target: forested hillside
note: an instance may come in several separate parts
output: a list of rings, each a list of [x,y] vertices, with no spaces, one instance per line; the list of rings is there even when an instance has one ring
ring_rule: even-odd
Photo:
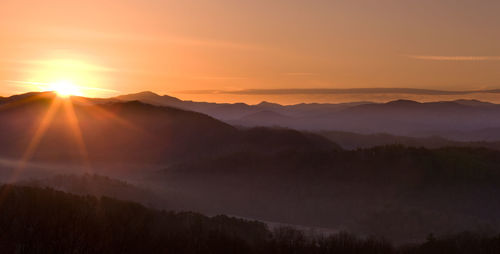
[[[338,229],[346,229],[383,236],[403,242],[424,239],[429,232],[442,233],[459,232],[465,230],[485,229],[497,231],[497,215],[500,210],[500,204],[496,198],[500,193],[500,152],[481,148],[446,148],[436,149],[414,148],[395,145],[348,151],[341,150],[320,152],[313,150],[282,150],[271,153],[267,151],[238,151],[228,154],[175,164],[165,169],[163,175],[164,182],[172,189],[179,191],[178,195],[185,195],[184,201],[193,204],[190,208],[207,212],[220,212],[273,221]],[[156,176],[155,181],[162,181]]]
[[[324,236],[307,234],[291,228],[281,228],[271,231],[264,224],[225,216],[207,217],[199,214],[187,212],[169,212],[150,209],[136,203],[121,201],[104,197],[78,196],[49,189],[5,185],[0,188],[1,197],[0,216],[0,252],[5,253],[192,253],[293,253],[299,254],[358,253],[409,253],[468,253],[472,250],[476,253],[498,253],[500,249],[500,237],[489,236],[469,233],[440,237],[429,236],[426,243],[399,247],[395,247],[385,240],[374,238],[363,238],[345,233]]]

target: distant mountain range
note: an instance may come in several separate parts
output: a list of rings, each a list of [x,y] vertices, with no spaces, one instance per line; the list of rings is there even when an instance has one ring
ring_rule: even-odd
[[[500,204],[496,199],[500,193],[500,151],[483,147],[477,143],[473,145],[435,138],[437,145],[432,147],[433,139],[428,140],[391,136],[374,137],[357,134],[350,141],[360,137],[363,149],[345,150],[336,144],[346,142],[332,131],[313,133],[289,129],[264,127],[238,128],[207,115],[171,106],[160,106],[125,98],[97,99],[72,97],[72,108],[63,100],[56,100],[53,93],[32,93],[2,99],[0,104],[0,157],[12,161],[24,159],[31,163],[25,168],[17,167],[13,162],[1,167],[2,175],[23,175],[30,171],[33,164],[42,164],[49,174],[52,167],[81,165],[86,160],[93,172],[143,186],[154,193],[153,202],[165,202],[164,207],[198,211],[208,214],[228,214],[268,221],[359,232],[364,234],[381,236],[400,241],[422,239],[431,232],[440,233],[479,229],[498,229],[498,215]],[[216,111],[241,113],[241,108],[254,110],[239,118],[255,121],[293,118],[295,124],[311,124],[295,120],[320,120],[324,117],[336,123],[351,120],[344,127],[353,126],[370,130],[370,121],[378,123],[374,128],[399,122],[406,123],[392,127],[409,129],[422,126],[416,123],[408,124],[413,119],[428,119],[431,127],[462,125],[461,112],[469,119],[482,111],[478,121],[495,123],[496,119],[482,117],[496,115],[497,105],[468,101],[433,103],[420,103],[409,101],[396,101],[382,104],[369,103],[332,105],[310,104],[288,106],[266,103],[257,105],[233,104],[187,103]],[[55,186],[61,189],[81,185],[82,189],[72,191],[81,193],[90,192],[93,186],[111,185],[107,178],[85,177],[81,179],[43,175],[42,180],[31,182],[43,186]],[[149,194],[143,194],[118,183],[116,188],[135,196],[133,200],[151,202]],[[112,193],[115,188],[108,188],[95,193]],[[412,144],[423,147],[410,147],[386,144]],[[165,97],[182,105],[184,102]],[[61,181],[74,183],[61,185]],[[457,122],[445,123],[456,118]],[[393,122],[385,123],[378,118]],[[88,180],[96,183],[87,185]]]
[[[250,105],[243,103],[212,103],[204,102],[184,101],[177,98],[166,95],[161,96],[152,92],[142,92],[140,93],[124,95],[113,98],[114,99],[127,101],[136,100],[155,105],[170,106],[203,113],[224,121],[237,121],[249,115],[263,111],[274,112],[281,115],[289,117],[301,117],[334,112],[354,106],[365,104],[370,102],[360,102],[333,104],[310,104],[284,105],[277,104],[264,101],[256,105]]]
[[[460,141],[493,141],[500,140],[500,105],[476,100],[461,100],[423,103],[406,100],[400,100],[383,103],[360,102],[333,104],[310,104],[282,105],[266,102],[255,105],[249,105],[242,103],[228,104],[185,101],[165,95],[161,96],[148,91],[140,93],[120,96],[113,99],[125,101],[137,100],[156,105],[167,106],[203,113],[236,126],[277,126],[310,131],[342,131],[366,134],[385,133],[395,135],[418,137],[439,136],[449,139]]]
[[[52,113],[50,121],[45,120],[54,104],[55,93],[30,93],[7,98],[0,102],[0,156],[10,158],[22,158],[31,142],[37,146],[30,156],[34,159],[41,159],[45,161],[69,161],[78,162],[83,151],[90,161],[96,162],[105,161],[126,162],[160,164],[197,156],[207,156],[228,150],[237,150],[239,146],[249,150],[261,149],[261,145],[272,140],[274,145],[268,148],[272,150],[289,149],[305,146],[300,149],[313,148],[338,149],[336,145],[318,135],[302,133],[290,130],[240,130],[230,125],[203,114],[172,107],[156,106],[137,101],[127,101],[88,99],[75,97],[71,99],[74,116],[69,113],[67,105],[62,102]],[[81,150],[78,139],[83,139],[86,152]],[[43,129],[43,135],[36,134]]]

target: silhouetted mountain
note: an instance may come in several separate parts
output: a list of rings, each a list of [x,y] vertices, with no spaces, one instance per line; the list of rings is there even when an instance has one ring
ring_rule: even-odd
[[[213,117],[223,120],[232,119],[236,117],[241,116],[242,112],[247,113],[254,112],[251,106],[242,103],[228,104],[222,104],[201,102],[183,101],[171,96],[165,95],[161,96],[151,92],[141,92],[141,93],[125,95],[116,97],[116,99],[126,101],[130,101],[137,100],[154,105],[163,106],[174,107],[187,110],[190,110],[210,115]]]
[[[25,96],[20,100],[11,99],[11,102],[2,104],[0,112],[0,138],[3,146],[0,150],[2,156],[12,158],[21,158],[32,140],[37,141],[35,137],[37,128],[43,127],[44,119],[52,105],[58,105],[52,116],[33,156],[35,160],[41,159],[47,161],[77,160],[81,155],[81,149],[85,149],[90,161],[133,161],[138,163],[146,161],[150,163],[163,162],[180,157],[208,151],[213,151],[217,149],[215,144],[224,145],[225,141],[238,131],[232,127],[203,114],[172,108],[154,106],[137,101],[99,104],[73,103],[74,119],[67,113],[70,111],[64,101],[54,100],[54,95],[49,93]],[[80,148],[79,137],[81,131],[84,148]],[[210,143],[210,150],[206,147]]]
[[[258,149],[276,148],[295,149],[288,146],[290,136],[280,140],[276,139],[272,147],[258,147],[261,137],[256,136],[252,139],[245,139],[247,130],[239,130],[227,124],[200,113],[169,107],[155,106],[136,101],[124,102],[107,102],[93,103],[78,97],[71,99],[74,116],[69,113],[67,102],[54,99],[56,95],[49,93],[36,93],[9,98],[9,102],[3,103],[0,109],[0,139],[3,146],[0,150],[0,156],[11,158],[22,158],[31,141],[36,139],[36,130],[44,124],[44,118],[54,104],[59,106],[52,112],[51,121],[47,121],[46,130],[32,156],[35,160],[54,161],[78,161],[83,153],[92,162],[127,162],[142,163],[146,162],[150,164],[172,162],[195,156],[208,156],[239,147]],[[305,136],[298,132],[293,132],[291,136]],[[79,144],[78,139],[82,139],[83,144]],[[331,148],[336,149],[335,145],[331,143]],[[275,134],[281,131],[271,130]],[[299,147],[303,144],[292,144]],[[311,147],[308,142],[305,147]]]
[[[497,104],[490,103],[488,102],[484,102],[477,100],[468,100],[462,99],[453,101],[459,104],[470,106],[487,107],[493,107]]]
[[[498,232],[497,214],[500,210],[496,197],[500,194],[500,152],[483,148],[460,148],[452,147],[435,149],[413,148],[393,145],[346,151],[322,136],[290,129],[268,128],[236,128],[203,114],[170,107],[155,106],[136,101],[118,102],[80,103],[81,98],[73,98],[76,119],[66,112],[63,100],[59,111],[54,111],[53,119],[32,155],[32,162],[79,162],[86,158],[101,175],[112,170],[119,180],[128,179],[145,184],[158,195],[166,197],[170,207],[200,211],[209,214],[231,214],[261,220],[342,230],[347,229],[365,234],[374,234],[400,241],[422,240],[429,232],[444,233],[487,228]],[[54,94],[44,93],[2,104],[0,108],[0,153],[2,157],[21,158],[35,134],[54,101]],[[461,105],[457,103],[419,103],[408,101],[397,101],[390,103],[353,106],[331,113],[340,117],[369,117],[372,112],[382,119],[388,121],[398,114],[402,120],[411,120],[404,112],[430,113],[437,108],[442,112],[453,112],[458,107],[475,112],[476,106]],[[83,143],[75,137],[76,125],[81,130]],[[135,165],[135,172],[122,172],[123,168]],[[370,122],[377,119],[359,119]],[[384,112],[392,112],[388,118]],[[440,112],[430,116],[437,118]]]
[[[264,101],[256,105],[249,105],[242,103],[236,103],[232,104],[226,103],[212,103],[202,102],[184,101],[166,95],[162,96],[149,92],[141,92],[141,93],[125,95],[116,97],[116,99],[129,101],[132,100],[137,100],[156,105],[176,107],[203,113],[224,121],[233,122],[235,121],[247,126],[258,126],[262,124],[248,124],[239,120],[243,117],[263,111],[273,112],[277,114],[284,115],[291,117],[300,117],[335,112],[353,106],[368,103],[366,102],[360,102],[333,104],[323,104],[313,103],[309,104],[281,105],[276,103],[272,103]],[[285,124],[281,126],[287,127]]]
[[[23,102],[31,100],[29,99],[34,99],[35,97],[43,95],[48,95],[53,93],[47,92],[41,92],[43,93],[35,92],[30,92],[28,93],[22,94],[10,96],[11,97],[2,97],[0,101],[1,104],[12,102]]]
[[[116,97],[116,99],[127,101],[132,101],[136,100],[144,102],[150,104],[154,105],[158,105],[183,108],[182,107],[182,101],[174,97],[169,96],[165,95],[161,96],[149,91],[144,91],[146,92],[142,92],[134,94],[124,95]]]
[[[302,130],[319,131],[338,131],[353,132],[365,134],[384,133],[395,135],[418,137],[429,136],[440,136],[444,138],[461,141],[493,141],[500,140],[500,111],[500,105],[472,100],[463,100],[421,103],[408,100],[400,100],[383,103],[373,103],[365,102],[334,104],[301,104],[285,106],[273,103],[265,102],[256,105],[238,104],[224,104],[184,101],[168,96],[161,96],[148,92],[118,97],[123,100],[139,100],[158,105],[171,106],[203,113],[232,124],[250,127],[257,126],[277,126]],[[479,135],[486,130],[494,130],[484,135]]]
[[[361,105],[349,108],[331,116],[335,121],[329,122],[330,126],[337,126],[340,130],[353,131],[365,133],[384,132],[389,134],[419,136],[425,135],[428,133],[454,131],[459,131],[466,132],[488,128],[492,128],[500,126],[500,106],[496,105],[487,107],[466,105],[455,102],[437,102],[421,103],[410,101],[394,101],[389,103],[377,104],[371,104]],[[468,139],[465,134],[463,140]]]
[[[260,107],[264,109],[271,109],[269,110],[275,109],[279,109],[283,106],[282,105],[275,103],[268,102],[266,101],[262,101],[262,102],[256,105],[256,106]]]
[[[420,103],[415,101],[407,100],[397,100],[385,103],[375,104],[376,103],[356,106],[345,110],[345,112],[354,113],[392,113],[421,112],[428,113],[435,112],[433,113],[443,114],[440,112],[450,113],[454,113],[459,112],[460,114],[462,110],[473,110],[477,108],[471,107],[460,103],[454,102],[436,102]]]

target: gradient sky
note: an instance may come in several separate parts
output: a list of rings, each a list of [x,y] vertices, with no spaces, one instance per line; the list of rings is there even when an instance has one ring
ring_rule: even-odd
[[[132,0],[83,1],[51,0],[1,0],[0,8],[0,95],[8,95],[38,89],[37,85],[68,78],[80,86],[88,88],[85,94],[91,96],[105,96],[149,90],[162,94],[170,94],[186,99],[213,101],[234,101],[234,95],[202,92],[208,90],[228,91],[247,89],[342,88],[400,87],[451,90],[500,89],[500,1],[419,1],[393,0],[339,1],[331,0],[241,1],[211,0],[188,1]],[[258,99],[267,99],[264,93]]]

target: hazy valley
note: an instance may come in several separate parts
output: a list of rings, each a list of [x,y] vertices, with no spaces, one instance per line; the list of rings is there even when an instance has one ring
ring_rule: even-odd
[[[496,198],[500,191],[500,153],[498,143],[480,140],[469,142],[454,141],[435,136],[423,138],[394,136],[398,132],[390,134],[360,134],[332,131],[304,132],[276,127],[236,127],[203,114],[167,106],[152,105],[137,101],[97,100],[73,97],[71,109],[62,101],[54,106],[57,101],[52,93],[34,93],[3,99],[0,105],[1,154],[4,180],[31,186],[51,187],[77,194],[102,195],[139,202],[152,207],[174,210],[196,211],[211,215],[226,214],[265,221],[309,227],[325,228],[335,231],[344,230],[362,235],[378,235],[399,243],[422,241],[430,233],[443,234],[467,231],[496,232],[500,204]],[[341,110],[362,111],[389,107],[386,117],[393,119],[406,118],[404,111],[430,105],[406,102],[410,104],[409,109],[398,107],[398,114],[392,114],[392,104],[363,104],[367,109],[354,105],[331,106],[334,112]],[[437,104],[441,107],[472,107],[472,111],[484,110],[490,114],[496,114],[496,105],[465,106],[457,102]],[[26,155],[25,148],[31,145],[47,116],[52,119],[37,142],[37,150]],[[72,123],[76,118],[78,130],[76,135]],[[456,123],[452,128],[463,128]],[[24,165],[21,160],[30,160]]]

